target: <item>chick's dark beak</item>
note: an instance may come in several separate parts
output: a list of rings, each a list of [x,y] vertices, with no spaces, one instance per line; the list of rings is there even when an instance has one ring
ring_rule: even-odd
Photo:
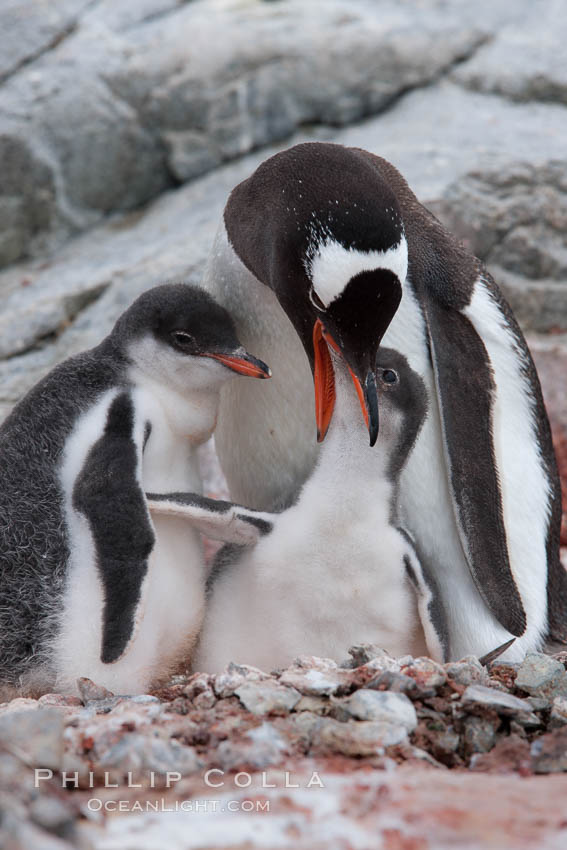
[[[374,446],[378,437],[379,429],[379,421],[378,398],[376,381],[374,372],[371,368],[367,371],[363,381],[358,376],[354,370],[349,365],[349,371],[355,387],[363,415],[369,432],[370,442],[370,446]]]
[[[242,347],[231,352],[223,353],[207,353],[203,355],[218,361],[233,371],[243,375],[263,379],[270,378],[272,375],[270,368],[262,361],[250,354]]]
[[[367,424],[370,440],[370,446],[374,446],[378,437],[379,431],[379,418],[378,395],[375,373],[374,370],[368,370],[366,377],[364,391],[365,404],[368,417]]]

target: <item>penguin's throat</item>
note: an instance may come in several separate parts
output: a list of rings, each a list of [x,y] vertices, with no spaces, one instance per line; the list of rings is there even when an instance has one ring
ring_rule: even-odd
[[[170,431],[179,438],[185,438],[197,446],[210,437],[216,425],[219,403],[219,393],[217,387],[210,391],[191,390],[181,391],[144,374],[132,374],[130,374],[138,391],[145,397],[147,406],[160,411],[160,417],[166,421]],[[153,416],[148,416],[150,422]]]

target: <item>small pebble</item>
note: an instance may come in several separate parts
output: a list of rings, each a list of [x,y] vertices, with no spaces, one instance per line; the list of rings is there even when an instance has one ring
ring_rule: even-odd
[[[289,687],[273,682],[261,682],[246,682],[236,689],[235,693],[248,711],[256,715],[273,714],[287,714],[294,708],[301,698],[301,694],[295,688]]]
[[[77,678],[77,687],[80,696],[84,704],[92,700],[100,700],[114,696],[114,694],[103,686],[95,684],[93,681],[85,677]]]

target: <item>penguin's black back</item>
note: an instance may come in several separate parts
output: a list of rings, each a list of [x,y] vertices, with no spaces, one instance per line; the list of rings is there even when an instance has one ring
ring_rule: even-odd
[[[0,427],[0,685],[18,686],[22,677],[48,662],[48,643],[55,636],[69,553],[60,472],[66,443],[79,417],[89,409],[105,391],[126,382],[126,365],[106,340],[98,347],[69,359],[54,369],[20,401]]]

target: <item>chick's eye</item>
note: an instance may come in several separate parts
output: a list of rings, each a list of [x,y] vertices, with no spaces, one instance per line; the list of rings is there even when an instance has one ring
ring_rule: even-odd
[[[313,305],[320,311],[325,311],[326,309],[325,305],[320,298],[312,285],[309,292],[309,297]]]
[[[385,369],[382,374],[382,378],[385,383],[392,384],[396,383],[398,380],[398,376],[396,372],[389,369]]]
[[[174,331],[171,335],[173,342],[179,347],[186,348],[192,345],[195,339],[189,333],[182,331]]]

